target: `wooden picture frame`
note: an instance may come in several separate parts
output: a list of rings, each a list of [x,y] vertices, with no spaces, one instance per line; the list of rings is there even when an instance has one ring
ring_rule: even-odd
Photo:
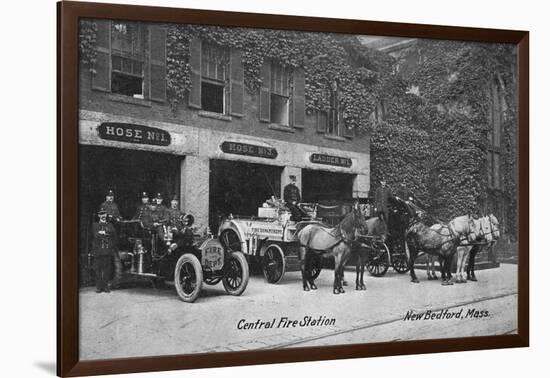
[[[168,8],[62,1],[57,4],[58,28],[57,75],[58,79],[57,94],[58,140],[57,155],[57,202],[57,375],[62,376],[74,376],[125,373],[274,363],[444,352],[498,348],[527,347],[529,343],[529,32],[518,31],[335,19]],[[79,187],[78,183],[79,163],[79,80],[78,31],[80,18],[135,20],[151,22],[182,23],[323,32],[363,34],[402,37],[509,43],[517,45],[518,90],[517,104],[518,134],[517,138],[518,156],[518,294],[517,334],[506,335],[391,342],[283,349],[217,352],[214,360],[209,353],[100,360],[81,360],[79,356],[79,278],[78,259]]]

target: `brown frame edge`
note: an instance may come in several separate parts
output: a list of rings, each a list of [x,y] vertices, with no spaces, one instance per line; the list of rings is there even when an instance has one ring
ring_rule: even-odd
[[[398,355],[518,347],[529,346],[529,91],[529,32],[519,31],[350,20],[183,9],[63,1],[57,3],[57,234],[57,375],[62,376],[76,376],[246,365]],[[490,42],[515,43],[518,48],[518,151],[519,155],[518,204],[519,239],[518,284],[518,335],[510,335],[364,344],[257,351],[217,353],[214,361],[209,353],[201,354],[86,361],[79,361],[78,270],[77,244],[78,222],[78,23],[79,17],[133,19],[154,22],[181,22],[217,25],[288,29],[306,31],[333,32]]]

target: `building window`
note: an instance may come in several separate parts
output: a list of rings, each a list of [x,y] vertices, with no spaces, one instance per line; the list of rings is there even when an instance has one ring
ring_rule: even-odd
[[[339,105],[338,92],[338,84],[335,80],[330,86],[329,91],[329,107],[327,112],[327,128],[326,132],[328,135],[339,136],[343,136],[343,130],[342,123],[340,117]]]
[[[289,125],[290,113],[290,100],[291,72],[289,68],[284,67],[279,64],[272,62],[271,67],[271,91],[270,95],[271,99],[270,104],[271,123],[287,126]]]
[[[373,112],[373,117],[377,122],[381,122],[386,120],[386,116],[387,112],[386,103],[384,100],[379,100],[376,104],[375,108]]]
[[[229,50],[213,44],[203,42],[201,54],[201,104],[203,110],[212,112],[226,114],[227,102],[228,97],[226,92],[227,70],[229,63]]]
[[[139,23],[122,22],[113,22],[111,29],[111,92],[139,98],[143,98],[144,92],[144,68],[145,56],[143,32]]]
[[[501,92],[497,83],[493,82],[491,86],[488,117],[489,124],[488,141],[488,162],[487,166],[488,178],[488,187],[496,189],[502,189],[501,166],[501,136],[503,120],[504,103]]]

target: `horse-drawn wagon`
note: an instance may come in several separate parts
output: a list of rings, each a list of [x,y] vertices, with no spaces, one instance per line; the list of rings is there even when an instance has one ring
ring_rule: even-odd
[[[308,217],[299,222],[291,221],[291,213],[280,199],[272,198],[258,208],[258,216],[252,217],[231,216],[223,220],[219,228],[219,238],[223,245],[231,251],[242,251],[252,263],[258,265],[269,283],[279,283],[288,269],[298,270],[298,262],[297,258],[299,244],[296,239],[296,230],[304,225],[312,223],[321,223],[316,217],[316,204],[299,204]],[[317,278],[322,267],[317,263],[312,266],[312,274]]]
[[[240,295],[245,291],[249,277],[249,270],[247,262],[242,252],[234,250],[230,251],[216,238],[209,234],[203,235],[194,234],[190,227],[185,228],[179,232],[173,233],[168,229],[162,240],[154,230],[145,229],[140,221],[122,221],[115,225],[118,229],[119,249],[118,253],[122,267],[122,278],[139,277],[147,278],[158,284],[168,283],[174,285],[177,293],[181,300],[187,302],[194,302],[200,294],[203,284],[214,285],[221,281],[226,292],[231,295]]]
[[[291,221],[291,214],[288,208],[278,199],[272,198],[258,209],[258,217],[229,217],[222,221],[219,230],[220,241],[230,250],[243,252],[251,263],[260,267],[268,283],[279,283],[287,270],[299,270],[299,249],[300,245],[296,237],[297,231],[310,224],[315,224],[327,226],[335,226],[352,210],[353,202],[349,201],[336,201],[319,204],[303,203],[299,205],[308,216],[297,222]],[[363,235],[358,238],[354,246],[362,256],[367,256],[366,267],[370,274],[377,277],[385,275],[390,265],[399,273],[405,273],[408,268],[404,247],[400,248],[402,239],[398,240],[388,239],[392,242],[393,250],[381,238]],[[323,267],[333,267],[333,262],[319,257],[315,257],[311,260],[309,268],[311,277],[315,280],[319,275]],[[360,208],[367,214],[372,214],[367,203],[362,203]]]

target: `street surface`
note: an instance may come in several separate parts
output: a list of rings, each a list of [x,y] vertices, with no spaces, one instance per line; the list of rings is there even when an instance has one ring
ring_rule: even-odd
[[[226,294],[221,283],[213,287],[205,285],[202,294],[195,303],[185,303],[179,300],[174,288],[155,289],[148,283],[108,293],[96,294],[94,288],[82,288],[80,295],[80,359],[95,359],[262,349],[406,340],[507,334],[517,332],[517,265],[503,263],[499,268],[477,271],[478,282],[442,287],[440,281],[427,281],[424,271],[416,271],[421,283],[412,284],[408,275],[397,274],[391,268],[384,277],[376,278],[365,274],[366,291],[355,291],[355,272],[346,271],[345,276],[348,283],[345,294],[332,295],[333,270],[323,270],[316,282],[319,287],[317,291],[304,292],[301,287],[300,272],[288,272],[278,285],[267,284],[261,276],[252,276],[242,297],[234,297]]]

